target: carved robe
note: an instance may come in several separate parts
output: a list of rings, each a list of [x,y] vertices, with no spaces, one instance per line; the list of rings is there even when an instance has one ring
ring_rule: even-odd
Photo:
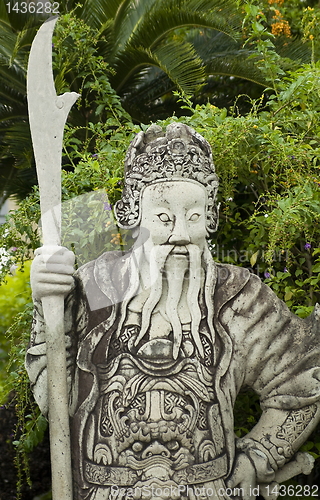
[[[303,321],[293,314],[258,277],[241,268],[211,263],[216,281],[205,279],[199,298],[202,315],[200,335],[205,354],[202,359],[197,353],[188,323],[182,323],[183,338],[178,359],[172,359],[171,337],[145,341],[135,348],[132,341],[139,331],[139,312],[130,309],[135,288],[132,270],[132,255],[105,254],[76,272],[74,289],[66,300],[65,324],[67,335],[68,363],[75,499],[101,500],[111,498],[112,488],[141,488],[154,482],[160,485],[209,485],[220,499],[230,497],[217,491],[224,489],[224,480],[230,474],[235,456],[233,409],[236,397],[242,387],[251,387],[260,397],[260,403],[264,412],[271,408],[289,411],[289,418],[278,426],[275,439],[261,436],[261,442],[273,467],[277,468],[292,456],[291,448],[304,430],[319,419],[317,402],[320,397],[320,366],[319,327],[316,313]],[[27,354],[27,366],[36,398],[42,410],[46,412],[45,377],[45,353],[41,307],[36,304],[31,342]]]

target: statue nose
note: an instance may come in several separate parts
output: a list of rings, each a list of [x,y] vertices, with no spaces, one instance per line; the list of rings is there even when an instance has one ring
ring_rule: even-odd
[[[141,456],[143,460],[144,459],[157,455],[166,456],[164,457],[170,458],[170,453],[168,449],[160,443],[158,441],[154,441],[144,450]]]
[[[185,221],[176,219],[173,229],[173,230],[168,240],[168,243],[174,245],[186,245],[190,242],[190,238],[187,229]]]

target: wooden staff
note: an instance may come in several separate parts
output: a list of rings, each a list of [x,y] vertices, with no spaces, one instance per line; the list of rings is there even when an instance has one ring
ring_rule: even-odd
[[[69,111],[79,96],[74,92],[57,96],[55,88],[52,70],[52,34],[58,17],[56,16],[43,23],[32,43],[29,59],[27,78],[27,92],[30,126],[40,192],[40,201],[42,220],[43,245],[61,245],[61,158],[64,127]],[[69,421],[65,339],[64,328],[64,296],[50,296],[42,299],[43,308],[46,327],[46,341],[49,413],[50,446],[52,475],[52,490],[53,500],[72,500],[72,478]]]

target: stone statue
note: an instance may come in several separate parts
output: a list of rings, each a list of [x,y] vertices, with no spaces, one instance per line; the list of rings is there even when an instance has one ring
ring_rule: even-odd
[[[74,272],[72,252],[60,247],[43,247],[38,249],[32,266],[31,279],[35,308],[31,339],[25,360],[35,397],[43,413],[47,412],[46,371],[46,351],[41,299],[47,295],[61,294],[65,295],[65,321],[74,490],[74,499],[98,500],[138,498],[147,499],[196,499],[201,494],[202,499],[253,499],[259,494],[272,499],[278,496],[270,487],[309,468],[305,454],[294,455],[319,421],[320,378],[319,307],[305,321],[294,315],[259,278],[244,268],[214,263],[205,237],[217,230],[218,214],[216,199],[218,185],[209,144],[194,130],[180,123],[173,123],[164,131],[154,124],[145,132],[140,132],[130,146],[125,159],[125,186],[121,200],[116,204],[115,213],[120,227],[134,229],[136,240],[130,253],[108,252]],[[246,437],[237,440],[234,435],[233,407],[240,388],[250,387],[259,395],[263,413],[258,423]]]

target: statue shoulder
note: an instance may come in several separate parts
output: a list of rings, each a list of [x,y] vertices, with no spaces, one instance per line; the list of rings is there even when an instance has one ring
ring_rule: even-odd
[[[246,285],[249,279],[253,276],[261,281],[258,277],[254,275],[246,268],[241,267],[233,265],[220,263],[216,263],[217,267],[217,287],[230,286],[235,286],[241,288]]]
[[[113,252],[105,252],[99,258],[87,263],[77,270],[74,276],[77,283],[81,295],[85,295],[89,303],[91,311],[110,306],[121,302],[128,287],[129,281],[128,265],[131,253]]]
[[[109,252],[105,252],[100,256],[98,258],[86,263],[77,269],[74,275],[75,279],[84,282],[93,276],[95,269],[106,268],[110,267],[111,270],[117,261],[117,264],[123,257],[123,253],[119,251]]]
[[[263,289],[266,288],[267,295],[274,295],[271,289],[263,283],[259,277],[245,268],[233,265],[217,263],[217,278],[215,290],[215,300],[218,306],[221,306],[238,295],[240,293],[244,293],[247,297],[248,301]]]

